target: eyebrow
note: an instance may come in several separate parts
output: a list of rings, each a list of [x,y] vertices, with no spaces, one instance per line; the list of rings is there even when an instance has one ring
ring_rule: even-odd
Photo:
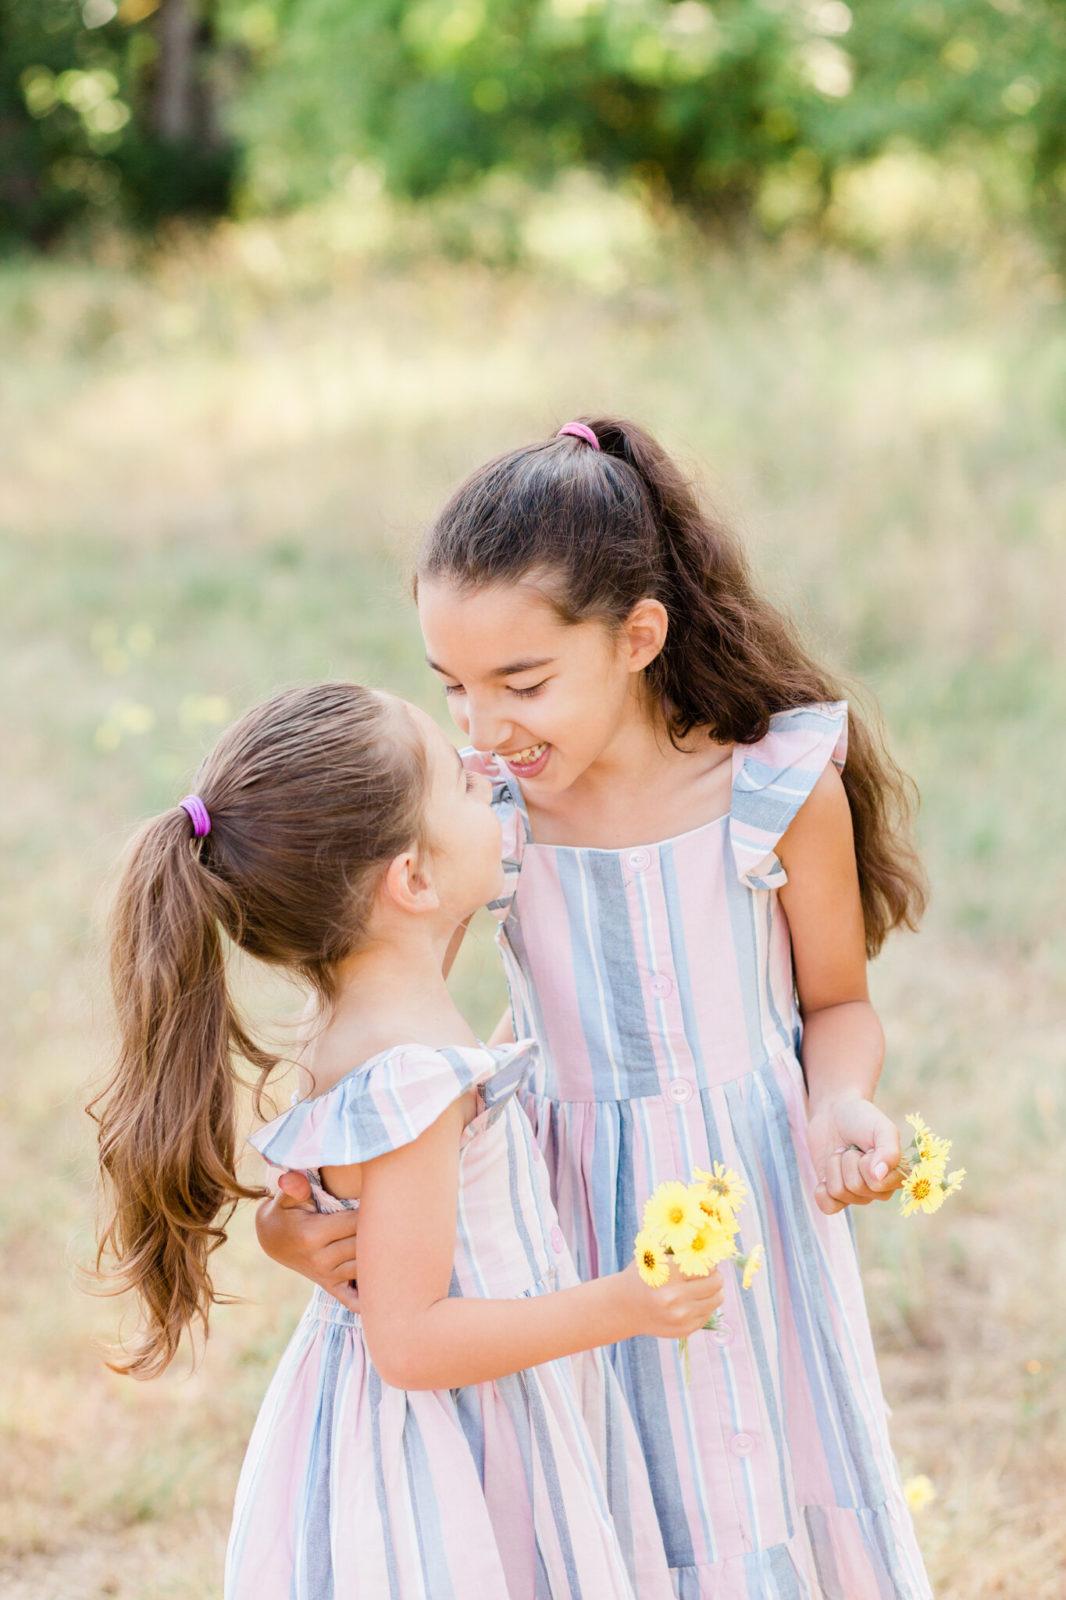
[[[490,676],[504,678],[552,665],[557,658],[528,658],[519,660],[491,669]],[[448,677],[457,676],[444,666],[437,663],[427,656],[427,663],[431,670]]]

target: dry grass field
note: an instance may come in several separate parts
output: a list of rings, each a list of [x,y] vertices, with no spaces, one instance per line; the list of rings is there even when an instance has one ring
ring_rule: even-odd
[[[209,1600],[219,1594],[229,1504],[256,1405],[305,1295],[257,1252],[246,1208],[217,1264],[220,1282],[241,1299],[219,1310],[201,1364],[141,1386],[107,1372],[93,1342],[118,1330],[120,1307],[82,1294],[76,1270],[91,1255],[94,1151],[83,1104],[106,1063],[108,1015],[98,930],[109,870],[134,820],[181,795],[218,724],[280,684],[342,674],[390,684],[445,716],[424,664],[402,578],[417,529],[451,484],[478,460],[586,410],[613,409],[642,419],[702,471],[709,493],[742,525],[765,583],[880,700],[894,747],[923,790],[921,834],[935,893],[925,930],[895,940],[873,972],[891,1047],[881,1098],[896,1115],[919,1107],[970,1170],[965,1191],[937,1216],[904,1222],[888,1207],[857,1217],[871,1307],[904,1475],[928,1474],[937,1492],[918,1524],[940,1600],[1060,1600],[1066,1589],[1062,1148],[1066,1122],[1061,830],[1066,712],[1066,325],[1060,281],[1007,255],[947,270],[832,259],[719,258],[622,242],[604,262],[545,256],[519,274],[345,243],[307,223],[183,241],[152,262],[0,266],[0,691],[3,708],[0,1150],[1,1347],[7,1352],[0,1394],[0,1590],[8,1600]],[[482,1026],[500,1003],[492,946],[484,936],[467,951],[458,984]],[[251,995],[264,1020],[292,1006],[292,997],[260,984]]]

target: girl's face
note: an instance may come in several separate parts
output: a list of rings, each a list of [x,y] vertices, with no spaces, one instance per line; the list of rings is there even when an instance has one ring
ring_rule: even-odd
[[[598,620],[565,625],[546,598],[529,584],[495,584],[472,590],[460,589],[443,579],[419,583],[419,611],[429,664],[441,679],[453,718],[478,751],[496,753],[532,793],[545,796],[565,790],[602,755],[628,719],[641,714],[638,673],[657,652],[655,646],[637,647],[625,629],[612,630]]]
[[[498,896],[502,889],[501,828],[491,805],[492,782],[482,775],[465,771],[456,750],[430,717],[414,706],[406,707],[423,741],[427,766],[428,785],[424,822],[434,882],[443,908],[460,920]]]

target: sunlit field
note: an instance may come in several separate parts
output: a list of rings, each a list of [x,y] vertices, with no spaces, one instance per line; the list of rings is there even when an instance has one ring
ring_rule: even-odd
[[[591,410],[632,414],[690,462],[716,504],[742,527],[761,577],[841,668],[864,679],[880,703],[893,747],[922,790],[920,833],[935,893],[924,932],[895,938],[872,974],[891,1045],[881,1098],[895,1115],[919,1108],[970,1171],[964,1191],[936,1216],[902,1221],[893,1205],[856,1217],[896,1446],[906,1478],[928,1475],[937,1496],[917,1517],[921,1542],[941,1600],[1059,1600],[1066,1587],[1066,1417],[1061,1147],[1065,1126],[1061,816],[1066,774],[1066,319],[1055,279],[1006,255],[947,272],[842,259],[622,251],[604,265],[546,259],[518,273],[328,243],[303,227],[233,229],[144,264],[0,266],[0,640],[3,717],[0,1174],[5,1379],[0,1388],[0,1587],[8,1600],[207,1600],[218,1595],[231,1496],[255,1409],[306,1293],[258,1253],[246,1207],[217,1261],[220,1285],[241,1299],[218,1310],[201,1364],[142,1386],[107,1372],[93,1341],[117,1333],[122,1308],[80,1292],[76,1268],[92,1255],[94,1146],[83,1106],[108,1060],[108,1014],[99,929],[110,869],[134,821],[182,796],[219,725],[278,686],[340,675],[392,686],[446,718],[423,658],[404,581],[417,532],[451,486],[480,459]],[[487,929],[467,950],[457,982],[478,1026],[490,1026],[503,997]],[[253,982],[249,1000],[265,1025],[294,1008],[290,993]]]

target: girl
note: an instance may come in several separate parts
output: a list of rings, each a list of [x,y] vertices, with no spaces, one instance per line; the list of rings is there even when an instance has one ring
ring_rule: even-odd
[[[896,925],[916,925],[924,890],[906,835],[905,781],[829,675],[805,653],[782,618],[754,590],[736,543],[701,510],[681,473],[646,432],[616,419],[583,419],[549,440],[492,461],[458,489],[427,536],[418,565],[417,594],[428,658],[472,747],[467,764],[490,777],[504,832],[505,893],[495,899],[515,1036],[534,1035],[540,1050],[522,1097],[550,1171],[561,1222],[582,1274],[616,1271],[632,1249],[642,1198],[660,1181],[719,1160],[739,1170],[750,1189],[751,1233],[767,1244],[767,1271],[744,1300],[727,1284],[724,1323],[692,1351],[690,1384],[674,1347],[636,1340],[611,1351],[639,1431],[677,1594],[683,1599],[923,1600],[930,1593],[893,1460],[846,1205],[884,1197],[898,1185],[899,1134],[873,1103],[884,1039],[868,998],[864,963]],[[354,1271],[350,1232],[318,1230],[283,1201],[261,1208],[260,1236],[270,1253],[334,1288]]]
[[[233,726],[203,765],[198,793],[146,825],[133,846],[114,910],[112,964],[122,1050],[99,1116],[101,1158],[115,1201],[103,1244],[115,1253],[120,1283],[138,1290],[146,1323],[117,1369],[144,1378],[165,1368],[190,1322],[206,1323],[215,1294],[206,1268],[235,1200],[252,1192],[236,1176],[232,1056],[242,1056],[265,1076],[275,1063],[247,1034],[226,993],[223,936],[310,983],[326,1018],[300,1062],[309,1094],[253,1138],[271,1163],[304,1171],[322,1211],[359,1207],[361,1316],[317,1291],[282,1360],[257,1421],[238,1489],[224,1591],[231,1600],[432,1600],[475,1595],[481,1600],[566,1600],[578,1594],[622,1600],[670,1600],[672,1589],[638,1446],[614,1377],[597,1347],[636,1334],[682,1337],[703,1326],[722,1299],[718,1273],[649,1290],[632,1268],[580,1285],[567,1255],[528,1125],[514,1097],[533,1050],[527,1040],[492,1049],[479,1045],[449,1000],[440,969],[455,927],[500,889],[500,834],[486,778],[465,772],[454,749],[423,712],[355,685],[337,684],[282,694]]]

